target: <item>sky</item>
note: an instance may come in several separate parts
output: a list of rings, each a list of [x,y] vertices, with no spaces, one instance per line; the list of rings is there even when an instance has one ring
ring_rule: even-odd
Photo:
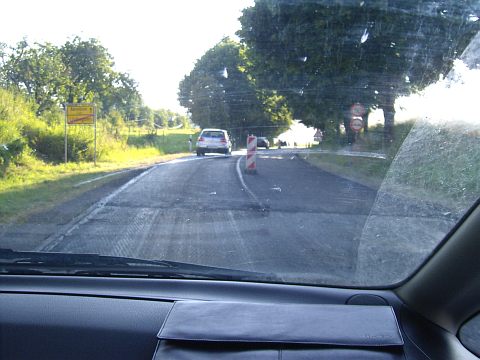
[[[2,19],[0,23],[0,41],[12,45],[26,37],[29,42],[50,42],[59,46],[76,35],[85,39],[92,38],[98,39],[114,58],[116,70],[129,73],[139,84],[138,88],[147,106],[154,108],[166,108],[183,113],[187,111],[178,104],[177,97],[178,85],[181,79],[192,70],[196,60],[225,36],[235,37],[235,33],[240,27],[238,20],[242,9],[253,5],[253,0],[152,0],[118,1],[86,0],[76,2],[62,0],[15,0],[2,3]]]

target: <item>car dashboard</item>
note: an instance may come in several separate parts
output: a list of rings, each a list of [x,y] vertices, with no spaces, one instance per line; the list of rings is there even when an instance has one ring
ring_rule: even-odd
[[[0,287],[0,356],[5,359],[81,359],[90,358],[113,359],[231,359],[274,359],[477,359],[458,340],[456,336],[414,313],[391,290],[364,290],[292,285],[205,280],[71,277],[63,276],[11,276],[2,276]],[[395,335],[395,325],[399,332]]]

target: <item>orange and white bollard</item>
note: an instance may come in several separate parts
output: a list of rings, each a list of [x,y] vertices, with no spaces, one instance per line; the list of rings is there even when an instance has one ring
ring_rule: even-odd
[[[246,173],[251,174],[255,174],[256,172],[256,160],[257,144],[257,140],[256,136],[250,135],[247,138],[247,146],[246,167]]]

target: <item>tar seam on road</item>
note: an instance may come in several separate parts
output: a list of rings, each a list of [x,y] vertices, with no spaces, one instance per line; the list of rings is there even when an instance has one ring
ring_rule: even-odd
[[[240,167],[240,162],[243,156],[240,156],[237,161],[236,164],[236,169],[238,177],[242,185],[242,186],[247,193],[257,204],[262,211],[265,211],[266,207],[264,205],[258,198],[249,188],[246,184],[243,177]]]

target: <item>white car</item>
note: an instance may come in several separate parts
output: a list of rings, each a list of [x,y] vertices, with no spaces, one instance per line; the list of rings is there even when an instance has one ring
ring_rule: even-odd
[[[196,145],[196,152],[198,157],[206,154],[204,153],[219,153],[227,155],[231,153],[232,145],[228,134],[226,130],[218,129],[203,129],[198,138]]]

